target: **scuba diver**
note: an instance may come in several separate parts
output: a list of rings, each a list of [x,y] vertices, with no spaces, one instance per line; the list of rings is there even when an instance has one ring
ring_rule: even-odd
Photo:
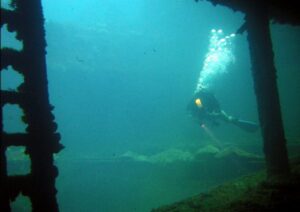
[[[215,97],[214,94],[209,91],[206,88],[202,87],[195,94],[191,101],[189,103],[187,107],[187,109],[191,116],[196,119],[196,120],[200,125],[201,126],[205,126],[205,124],[210,123],[214,125],[219,125],[219,120],[221,120],[225,122],[230,123],[248,132],[253,132],[257,131],[258,127],[256,123],[239,119],[229,115],[223,111],[220,107],[219,103]]]

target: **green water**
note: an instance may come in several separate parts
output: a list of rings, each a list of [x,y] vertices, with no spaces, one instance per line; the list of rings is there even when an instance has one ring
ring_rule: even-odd
[[[171,203],[206,191],[222,183],[264,168],[263,160],[255,157],[263,157],[262,142],[260,132],[248,133],[234,126],[221,122],[219,126],[209,127],[213,137],[201,129],[186,113],[186,107],[193,95],[208,47],[210,29],[222,29],[227,34],[234,33],[243,23],[244,15],[219,6],[215,7],[206,1],[156,0],[110,0],[66,1],[43,0],[47,46],[47,65],[50,101],[55,107],[53,112],[62,138],[61,142],[66,148],[56,156],[56,164],[60,170],[56,185],[58,191],[57,198],[61,211],[143,212],[162,205]],[[272,24],[271,29],[285,131],[290,156],[300,153],[300,111],[299,107],[300,77],[299,67],[300,37],[300,28],[296,27]],[[247,38],[245,34],[235,36],[233,52],[236,61],[226,67],[226,73],[218,75],[211,83],[211,88],[223,109],[233,116],[251,121],[258,122],[256,103],[253,87]],[[6,106],[4,110],[4,130],[8,132],[24,132],[25,126],[20,121],[20,111],[17,107]],[[11,173],[25,173],[29,166],[24,164],[25,158],[19,150],[8,150]],[[1,89],[15,89],[23,78],[6,69],[1,74]],[[11,34],[1,28],[1,43],[20,49],[20,43],[16,42]],[[21,197],[13,205],[14,211],[27,211],[30,206],[29,201]],[[216,142],[222,145],[224,152],[215,152],[211,146],[216,146]]]

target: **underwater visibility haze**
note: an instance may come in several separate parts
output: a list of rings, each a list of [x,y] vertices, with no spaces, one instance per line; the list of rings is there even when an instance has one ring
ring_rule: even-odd
[[[234,34],[244,21],[244,14],[219,6],[214,6],[207,1],[181,0],[98,0],[75,1],[42,0],[44,13],[47,47],[47,70],[49,95],[62,143],[65,147],[56,157],[55,162],[59,170],[59,175],[56,181],[58,203],[61,211],[99,211],[112,212],[149,211],[162,205],[172,203],[208,190],[224,182],[264,168],[262,141],[260,131],[250,133],[223,121],[203,128],[192,119],[187,111],[187,106],[194,94],[201,87],[209,88],[214,94],[222,109],[234,117],[258,123],[257,108],[252,79],[247,34]],[[300,38],[300,27],[272,24],[271,28],[282,110],[290,156],[299,152],[300,134],[299,84],[300,78],[299,66]],[[4,109],[4,130],[8,132],[23,132],[26,126],[16,118],[22,111],[18,108],[10,105]],[[1,89],[15,89],[22,80],[20,75],[11,74],[11,70],[1,71]],[[1,45],[22,49],[21,44],[17,43],[12,34],[3,27],[1,31]],[[24,211],[30,206],[26,199],[19,198],[13,205],[15,211]],[[11,150],[11,160],[23,154],[18,150]],[[1,7],[8,7],[8,0],[1,2]],[[13,166],[11,172],[17,172],[19,168]],[[231,157],[233,151],[236,157]]]

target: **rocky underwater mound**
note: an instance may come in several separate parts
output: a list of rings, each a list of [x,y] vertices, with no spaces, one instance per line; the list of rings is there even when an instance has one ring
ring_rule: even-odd
[[[155,154],[149,155],[139,154],[135,152],[129,151],[123,154],[118,157],[119,160],[144,162],[156,164],[167,164],[179,162],[200,162],[217,161],[232,160],[247,163],[263,163],[263,157],[252,153],[247,152],[241,149],[234,147],[229,147],[222,149],[216,147],[212,145],[208,145],[200,148],[193,152],[185,150],[177,149],[173,148]]]

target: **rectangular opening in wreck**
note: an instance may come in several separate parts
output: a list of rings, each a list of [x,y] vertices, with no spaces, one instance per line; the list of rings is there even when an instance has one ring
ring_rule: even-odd
[[[8,24],[4,24],[1,28],[1,48],[9,48],[14,49],[18,51],[21,51],[23,48],[23,43],[17,39],[16,38],[16,32],[12,32],[8,30],[7,25]]]
[[[13,202],[12,200],[11,207],[12,211],[20,211],[18,212],[32,211],[31,202],[29,198],[30,197],[25,196],[21,194],[19,194]]]
[[[3,8],[11,11],[15,10],[14,4],[13,6],[12,4],[12,0],[2,0],[1,3],[1,8]]]
[[[8,176],[23,175],[25,175],[30,174],[31,170],[31,161],[28,154],[25,153],[26,149],[25,147],[21,146],[10,146],[6,149],[7,167],[7,172]]]
[[[22,119],[24,115],[24,113],[20,106],[16,104],[5,104],[3,108],[3,131],[7,133],[24,133],[26,130],[27,126],[28,125],[24,123]]]
[[[17,91],[19,86],[24,82],[24,78],[22,74],[19,73],[15,70],[14,70],[12,66],[8,66],[7,68],[1,71],[1,90],[10,91]]]

